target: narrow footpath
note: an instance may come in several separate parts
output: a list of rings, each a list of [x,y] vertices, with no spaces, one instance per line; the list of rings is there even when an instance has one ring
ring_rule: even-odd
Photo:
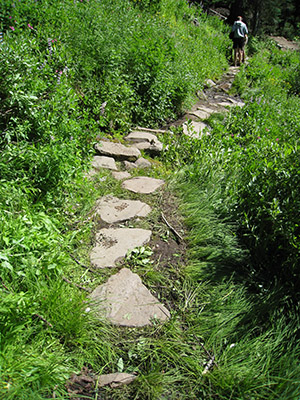
[[[172,310],[168,309],[168,305],[161,303],[143,283],[143,278],[128,268],[124,268],[120,262],[125,258],[128,251],[151,243],[152,230],[125,226],[125,222],[146,219],[151,211],[151,205],[141,200],[120,199],[111,195],[98,199],[95,208],[96,215],[103,223],[103,227],[96,232],[94,246],[90,251],[90,262],[94,269],[99,270],[121,267],[117,273],[112,273],[105,283],[97,287],[88,295],[91,305],[86,308],[88,312],[93,306],[99,318],[105,318],[113,324],[122,327],[130,327],[136,329],[155,323],[162,323],[170,318]],[[138,128],[128,134],[125,138],[126,145],[106,140],[99,141],[95,147],[96,151],[88,177],[92,180],[102,168],[110,170],[113,177],[121,182],[122,188],[145,199],[145,195],[150,195],[164,190],[165,181],[161,179],[139,176],[132,177],[131,171],[152,168],[151,156],[156,156],[164,151],[163,144],[159,141],[158,136],[165,134],[167,130],[161,130],[142,128]],[[217,82],[207,80],[205,89],[199,96],[199,100],[190,111],[177,121],[170,125],[182,125],[184,134],[201,139],[202,135],[210,134],[210,127],[204,122],[212,113],[227,113],[231,107],[241,107],[245,104],[240,99],[228,94],[232,83],[239,69],[235,67],[230,67],[227,73]],[[109,385],[113,387],[131,383],[138,375],[123,373],[116,373],[112,373],[95,377],[98,387]],[[68,386],[69,393],[76,396],[90,395],[86,390],[84,382],[91,379],[83,370],[82,376],[73,377]],[[174,232],[184,241],[180,232]],[[148,155],[149,159],[143,158],[142,153]],[[173,227],[169,225],[169,229],[174,231]]]

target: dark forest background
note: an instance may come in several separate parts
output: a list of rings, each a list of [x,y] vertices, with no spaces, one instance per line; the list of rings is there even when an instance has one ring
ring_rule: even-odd
[[[192,2],[201,5],[205,10],[212,9],[220,12],[227,17],[227,22],[231,24],[238,15],[242,15],[250,30],[252,35],[262,35],[266,34],[271,35],[279,35],[292,39],[299,36],[300,26],[300,4],[299,0],[226,0],[222,1],[214,0],[205,0],[203,1],[197,0]]]

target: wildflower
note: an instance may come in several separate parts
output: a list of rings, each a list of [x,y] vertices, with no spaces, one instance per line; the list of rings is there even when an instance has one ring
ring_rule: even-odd
[[[279,140],[279,138],[274,139],[276,140],[277,143]]]
[[[231,134],[231,137],[234,137],[234,134]]]
[[[51,135],[50,138],[52,140],[54,140],[55,139],[53,135]]]
[[[15,28],[12,26],[8,27],[13,31],[15,31]]]
[[[258,136],[257,139],[260,140],[261,138],[262,137]]]
[[[31,29],[35,29],[31,26],[28,22],[28,27]]]
[[[271,131],[267,128],[265,128],[265,131],[267,132]]]
[[[12,19],[12,16],[9,16],[9,19]]]

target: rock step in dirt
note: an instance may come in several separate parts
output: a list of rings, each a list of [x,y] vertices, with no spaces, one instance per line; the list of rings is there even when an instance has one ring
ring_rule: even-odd
[[[94,303],[94,307],[96,307],[96,312],[101,319],[104,316],[114,324],[122,326],[133,327],[140,327],[152,324],[152,321],[156,319],[164,321],[170,317],[169,311],[161,304],[157,300],[143,284],[140,277],[126,268],[122,268],[117,274],[111,276],[106,283],[97,287],[89,296]]]
[[[145,203],[138,200],[126,200],[120,199],[110,195],[103,197],[96,202],[96,208],[95,215],[99,215],[101,219],[105,222],[110,224],[117,223],[129,220],[138,217],[145,217],[151,212],[151,207]]]
[[[102,228],[96,234],[96,244],[90,254],[90,259],[95,268],[109,268],[116,267],[116,263],[126,256],[127,251],[144,245],[150,241],[152,232],[148,230],[136,228]]]

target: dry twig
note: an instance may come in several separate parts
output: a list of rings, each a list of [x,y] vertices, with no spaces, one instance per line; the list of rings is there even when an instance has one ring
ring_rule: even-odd
[[[163,220],[169,228],[175,235],[178,239],[182,241],[184,240],[183,238],[175,229],[167,220],[164,215],[162,211],[161,216]]]

